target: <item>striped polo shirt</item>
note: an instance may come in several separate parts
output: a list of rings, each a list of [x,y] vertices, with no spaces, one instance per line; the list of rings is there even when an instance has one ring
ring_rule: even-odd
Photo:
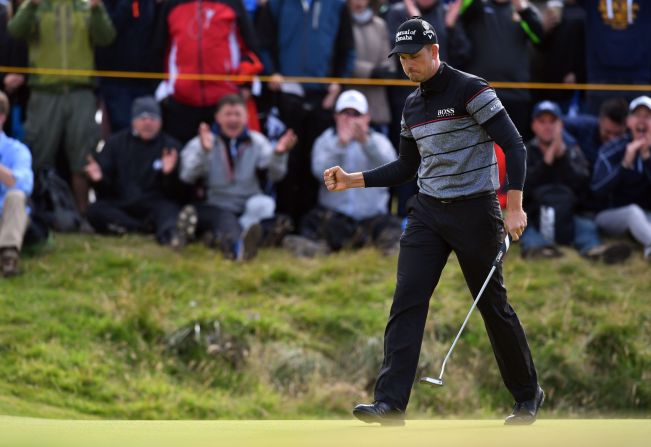
[[[401,126],[401,137],[415,139],[422,160],[418,172],[418,184],[421,192],[440,199],[451,199],[493,191],[499,188],[498,168],[493,146],[493,141],[482,125],[504,108],[495,92],[485,80],[453,68],[442,62],[440,68],[435,76],[420,85],[405,101]]]

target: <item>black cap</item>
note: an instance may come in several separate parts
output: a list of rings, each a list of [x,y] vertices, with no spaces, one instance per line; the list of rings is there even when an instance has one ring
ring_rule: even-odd
[[[135,99],[132,104],[132,119],[147,117],[151,118],[160,119],[161,117],[161,110],[159,105],[153,96],[144,96]]]
[[[425,45],[438,43],[437,35],[432,25],[428,22],[420,17],[414,17],[402,23],[396,33],[394,49],[389,53],[389,57],[395,54],[400,53],[415,54]]]

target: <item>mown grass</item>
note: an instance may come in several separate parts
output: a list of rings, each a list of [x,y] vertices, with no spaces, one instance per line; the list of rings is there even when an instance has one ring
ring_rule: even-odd
[[[394,286],[396,258],[380,256],[374,249],[346,252],[319,259],[296,259],[281,250],[265,250],[251,264],[229,263],[202,246],[192,246],[179,255],[142,237],[111,238],[57,235],[54,246],[41,255],[22,260],[24,275],[0,283],[0,414],[52,417],[167,419],[196,418],[347,418],[352,404],[369,399],[382,354],[382,336]],[[546,412],[556,415],[648,415],[651,408],[651,349],[650,266],[637,254],[627,263],[613,267],[586,262],[569,250],[562,260],[523,262],[514,248],[504,266],[511,300],[525,326],[543,385],[548,393]],[[416,385],[410,406],[410,417],[500,417],[512,403],[501,382],[479,314],[474,315],[446,371],[446,386],[437,390]],[[434,374],[467,311],[471,299],[456,261],[452,258],[433,297],[421,358],[421,372]]]

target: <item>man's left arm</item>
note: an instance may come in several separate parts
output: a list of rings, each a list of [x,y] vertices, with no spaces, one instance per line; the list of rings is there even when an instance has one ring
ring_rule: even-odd
[[[116,30],[101,0],[90,0],[90,13],[89,30],[92,42],[96,45],[101,47],[110,45],[116,37]]]
[[[466,110],[475,120],[504,151],[506,161],[507,181],[505,187],[507,191],[507,214],[505,220],[506,228],[514,240],[518,240],[527,224],[527,218],[522,206],[522,192],[524,184],[526,169],[526,149],[521,137],[494,90],[483,80],[477,78],[470,81],[466,89]]]

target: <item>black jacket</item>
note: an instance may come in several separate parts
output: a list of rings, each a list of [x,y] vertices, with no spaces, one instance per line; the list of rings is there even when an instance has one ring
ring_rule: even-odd
[[[151,49],[153,44],[153,39],[159,7],[159,3],[154,1],[112,0],[102,0],[117,32],[116,37],[112,44],[107,47],[97,47],[96,52],[96,65],[98,70],[148,72],[162,68],[162,61],[155,60],[155,56]],[[150,84],[155,85],[156,81],[119,78],[105,78],[102,82]]]
[[[154,139],[150,141],[145,141],[134,135],[131,129],[126,129],[111,136],[106,142],[102,150],[97,156],[97,161],[102,169],[103,177],[101,181],[94,185],[98,199],[110,201],[119,205],[124,206],[149,199],[167,198],[174,200],[179,198],[183,189],[178,176],[178,162],[175,169],[168,175],[164,175],[161,170],[161,157],[164,148],[175,149],[180,153],[181,147],[179,142],[166,134],[162,132]]]
[[[566,135],[563,140],[566,145],[566,150],[563,156],[555,160],[553,164],[549,165],[544,162],[544,156],[540,149],[539,141],[535,138],[527,143],[527,175],[525,183],[525,209],[529,212],[539,205],[533,199],[537,189],[546,185],[563,185],[572,191],[576,199],[583,200],[588,192],[590,184],[590,170],[587,160],[574,140]]]
[[[529,43],[540,44],[543,34],[542,22],[539,13],[533,6],[529,6],[519,14],[519,21],[514,21],[514,10],[511,3],[499,3],[492,0],[472,0],[462,15],[463,24],[472,44],[472,56],[466,70],[491,82],[499,81],[506,82],[528,82],[530,78],[530,66]],[[512,101],[529,99],[529,91],[522,89],[506,89],[498,91],[501,99]]]

